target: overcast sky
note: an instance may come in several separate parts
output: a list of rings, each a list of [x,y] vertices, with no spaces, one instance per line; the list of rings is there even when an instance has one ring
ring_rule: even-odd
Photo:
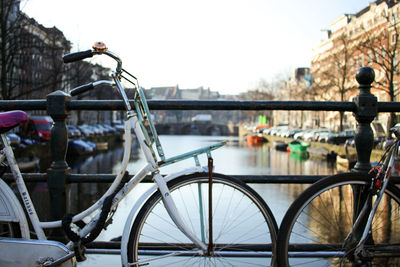
[[[89,49],[95,41],[104,41],[110,50],[121,56],[125,68],[138,77],[141,85],[147,88],[158,86],[172,86],[178,84],[180,88],[208,87],[223,94],[236,94],[254,88],[260,79],[270,80],[279,73],[284,73],[296,67],[310,66],[311,49],[322,39],[321,29],[328,29],[332,21],[344,13],[356,13],[368,5],[369,0],[274,0],[95,0],[22,0],[21,9],[46,27],[57,26],[73,44],[73,51]]]

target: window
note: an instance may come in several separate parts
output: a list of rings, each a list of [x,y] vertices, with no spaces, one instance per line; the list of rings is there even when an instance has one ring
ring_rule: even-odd
[[[379,62],[379,57],[380,59],[379,54],[379,53],[378,49],[375,49],[374,53],[375,51],[375,61],[378,62]]]
[[[372,65],[373,61],[373,57],[372,59],[373,55],[371,51],[368,51],[368,65]]]
[[[390,39],[391,43],[391,44],[395,44],[396,42],[397,37],[396,33],[392,33],[391,36],[391,41]]]

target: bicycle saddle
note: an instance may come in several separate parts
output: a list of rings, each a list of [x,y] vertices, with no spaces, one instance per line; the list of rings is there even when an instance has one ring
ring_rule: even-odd
[[[23,111],[22,111],[16,110],[18,111],[1,112],[0,115],[0,133],[4,133],[17,126],[22,123],[26,122],[28,118],[28,115]]]

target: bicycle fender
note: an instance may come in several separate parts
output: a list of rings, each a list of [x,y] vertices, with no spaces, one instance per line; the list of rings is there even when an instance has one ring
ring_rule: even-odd
[[[24,211],[16,196],[10,187],[0,178],[0,221],[5,222],[19,222],[20,228],[22,238],[30,238],[29,227]]]

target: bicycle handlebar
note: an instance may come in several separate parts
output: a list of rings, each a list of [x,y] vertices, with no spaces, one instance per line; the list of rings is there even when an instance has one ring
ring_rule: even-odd
[[[84,51],[70,53],[66,55],[63,56],[63,62],[65,63],[69,63],[93,57],[93,55],[97,55],[102,54],[106,55],[117,61],[116,73],[119,75],[122,69],[122,62],[120,58],[115,54],[107,49],[107,48],[104,43],[100,42],[96,42],[93,46],[93,49],[91,49]]]
[[[86,92],[93,89],[97,86],[102,85],[106,85],[113,86],[115,85],[114,82],[105,80],[102,80],[94,82],[79,86],[71,90],[70,93],[71,96],[75,96],[82,93]]]
[[[71,90],[70,94],[72,95],[70,96],[75,96],[77,95],[93,89],[94,87],[93,83],[90,83],[83,85],[75,88]]]
[[[69,63],[85,59],[86,58],[94,57],[93,56],[93,51],[89,49],[89,50],[77,52],[71,53],[63,56],[63,59],[64,63]]]
[[[115,54],[113,52],[109,51],[105,44],[101,42],[97,42],[91,47],[94,48],[85,51],[75,52],[64,55],[63,58],[64,63],[69,63],[81,60],[92,57],[95,55],[99,55],[103,54],[109,56],[117,62],[117,66],[115,71],[112,75],[114,78],[119,79],[122,71],[122,62],[120,58]],[[71,96],[75,96],[79,94],[83,93],[92,89],[98,85],[103,84],[116,85],[112,82],[108,81],[97,81],[92,83],[86,84],[73,89],[70,92]],[[115,81],[118,87],[122,88],[119,82]]]

